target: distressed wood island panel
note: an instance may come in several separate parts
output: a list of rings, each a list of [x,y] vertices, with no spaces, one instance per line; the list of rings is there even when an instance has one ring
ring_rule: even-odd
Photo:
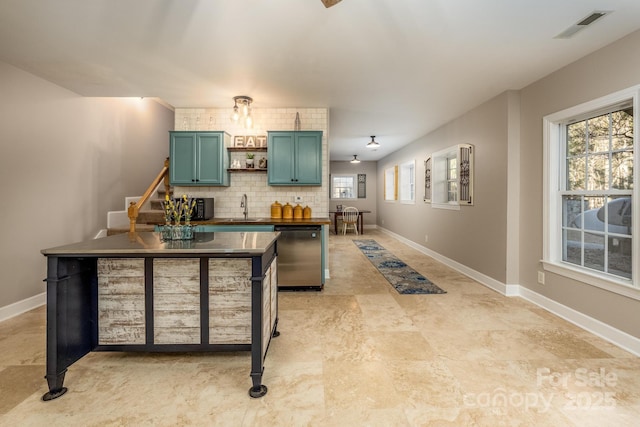
[[[153,262],[153,290],[154,344],[200,344],[200,260],[196,258],[189,259],[181,258],[155,258]]]
[[[251,343],[251,291],[252,287],[251,276],[251,259],[219,259],[209,259],[209,340],[210,344],[218,344],[225,343],[242,344]]]
[[[270,275],[270,286],[271,284],[270,293],[271,298],[270,311],[270,320],[269,322],[271,330],[274,330],[277,321],[278,307],[277,302],[278,296],[277,265],[277,257],[271,264],[269,269]]]
[[[263,354],[266,350],[270,339],[270,332],[272,328],[271,319],[271,304],[272,300],[271,293],[271,266],[267,271],[263,283],[262,306],[262,325],[263,329],[262,336],[262,348]]]
[[[145,300],[144,259],[136,258],[99,258],[97,264],[98,298],[98,343],[102,345],[125,344],[145,344]]]

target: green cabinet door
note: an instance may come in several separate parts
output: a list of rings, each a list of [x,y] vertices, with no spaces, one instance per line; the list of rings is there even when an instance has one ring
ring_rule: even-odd
[[[229,186],[228,168],[229,164],[229,155],[226,148],[230,140],[229,134],[222,132],[170,132],[170,181],[172,185],[192,186]]]
[[[197,134],[197,159],[198,183],[201,185],[228,185],[228,156],[224,145],[224,141],[222,133],[212,134]]]
[[[268,160],[268,183],[271,185],[295,185],[295,163],[294,159],[295,147],[295,136],[293,132],[268,132],[267,152]]]
[[[195,135],[192,133],[182,133],[176,134],[172,133],[170,141],[170,181],[172,185],[191,185],[195,182],[196,172],[196,154]]]
[[[322,131],[279,131],[268,133],[268,185],[322,185]]]
[[[321,161],[322,145],[322,132],[296,132],[296,174],[297,184],[314,185],[322,185],[322,165]]]

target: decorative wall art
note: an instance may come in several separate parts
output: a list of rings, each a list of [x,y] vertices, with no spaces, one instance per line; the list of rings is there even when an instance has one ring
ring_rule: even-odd
[[[431,188],[432,182],[431,183],[432,175],[432,160],[430,156],[424,161],[425,169],[425,183],[424,181],[425,188],[424,195],[424,199],[423,199],[425,203],[431,202],[432,192],[432,186]]]
[[[234,137],[233,142],[233,147],[238,148],[267,148],[267,135],[239,135]]]
[[[358,198],[366,198],[366,174],[358,174],[357,178],[357,190]]]

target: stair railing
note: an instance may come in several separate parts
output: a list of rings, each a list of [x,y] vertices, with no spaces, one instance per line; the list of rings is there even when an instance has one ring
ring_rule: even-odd
[[[166,158],[162,169],[158,175],[149,186],[141,198],[136,202],[131,202],[128,208],[128,215],[130,223],[129,232],[134,233],[136,230],[136,224],[140,209],[155,191],[163,180],[166,194],[170,194],[169,169],[169,158]]]

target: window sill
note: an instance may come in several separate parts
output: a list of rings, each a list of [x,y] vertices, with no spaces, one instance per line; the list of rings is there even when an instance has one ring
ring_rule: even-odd
[[[617,280],[606,274],[600,274],[594,271],[588,273],[578,268],[573,267],[565,263],[553,262],[541,260],[544,270],[590,285],[606,290],[613,293],[631,298],[636,300],[640,300],[640,289],[634,287],[631,281],[622,279]]]
[[[436,203],[432,202],[431,204],[433,208],[450,210],[454,210],[458,211],[460,210],[460,206],[459,204],[447,203]]]

